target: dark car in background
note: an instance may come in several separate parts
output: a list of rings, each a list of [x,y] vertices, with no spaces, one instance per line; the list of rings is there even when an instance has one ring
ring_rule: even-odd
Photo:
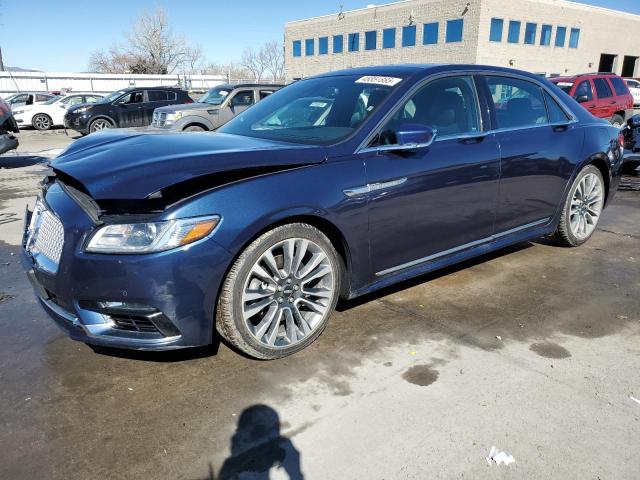
[[[270,95],[282,87],[284,85],[264,84],[243,84],[229,85],[225,84],[217,86],[211,89],[203,96],[193,103],[185,105],[177,105],[157,108],[153,114],[153,120],[150,128],[178,131],[210,131],[218,128],[254,104]]]
[[[255,358],[272,359],[292,354],[311,344],[323,331],[339,297],[352,298],[515,243],[549,234],[559,245],[578,247],[590,238],[605,207],[617,190],[622,166],[622,137],[618,129],[594,117],[558,88],[539,76],[511,69],[473,65],[401,65],[347,69],[297,81],[256,104],[209,135],[150,134],[136,131],[107,131],[78,140],[55,160],[32,212],[27,212],[23,248],[23,263],[42,307],[72,338],[92,344],[137,349],[168,349],[210,344],[218,332],[229,344]]]
[[[18,140],[13,133],[19,133],[19,127],[13,116],[10,105],[0,97],[0,155],[10,150],[17,148],[18,144]]]
[[[572,97],[593,115],[607,120],[616,127],[621,128],[629,117],[633,115],[634,100],[624,79],[612,73],[592,73],[566,77],[555,77],[550,80]]]
[[[624,136],[624,150],[624,173],[632,174],[636,172],[640,166],[640,114],[637,114],[628,119],[625,126],[622,131]]]
[[[115,91],[95,103],[77,105],[69,108],[64,118],[64,127],[78,131],[84,135],[100,130],[110,128],[142,127],[147,126],[151,123],[154,109],[168,105],[189,103],[194,102],[185,90],[174,87],[134,87],[126,89]]]

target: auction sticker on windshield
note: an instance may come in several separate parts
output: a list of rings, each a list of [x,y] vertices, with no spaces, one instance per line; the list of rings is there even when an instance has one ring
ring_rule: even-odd
[[[399,83],[403,79],[394,77],[380,76],[364,76],[360,78],[354,83],[378,84],[379,85],[394,86]]]

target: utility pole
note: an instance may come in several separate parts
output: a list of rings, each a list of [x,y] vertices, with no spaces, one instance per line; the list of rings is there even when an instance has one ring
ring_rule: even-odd
[[[2,51],[1,46],[0,49],[0,71],[4,71],[4,66],[3,62]]]

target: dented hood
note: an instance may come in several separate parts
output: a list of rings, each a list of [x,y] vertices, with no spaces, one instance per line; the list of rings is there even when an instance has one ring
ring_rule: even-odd
[[[324,148],[299,145],[220,133],[190,134],[179,133],[167,134],[155,134],[136,132],[104,131],[78,140],[51,163],[54,170],[65,174],[79,182],[95,200],[130,199],[144,199],[163,189],[179,183],[222,172],[247,171],[247,176],[261,173],[261,168],[291,168],[323,162],[325,153]]]

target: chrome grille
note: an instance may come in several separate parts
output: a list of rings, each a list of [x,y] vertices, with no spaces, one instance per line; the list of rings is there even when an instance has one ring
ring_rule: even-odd
[[[153,114],[153,118],[152,122],[153,126],[155,126],[160,127],[165,125],[166,121],[167,114],[166,113],[154,112]]]
[[[64,242],[64,229],[62,224],[54,214],[50,212],[42,202],[38,201],[35,206],[28,232],[29,236],[26,247],[28,251],[34,255],[40,254],[44,256],[57,266],[60,260],[61,255]]]

